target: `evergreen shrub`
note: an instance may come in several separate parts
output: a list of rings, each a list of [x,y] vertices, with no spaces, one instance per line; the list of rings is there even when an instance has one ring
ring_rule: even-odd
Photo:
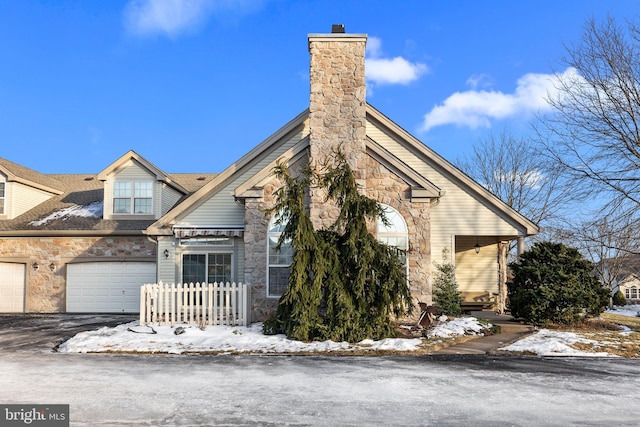
[[[513,280],[508,283],[509,307],[513,316],[539,326],[544,326],[551,323],[566,324],[575,323],[587,316],[596,316],[602,313],[608,304],[610,293],[592,274],[594,264],[583,258],[577,249],[568,247],[560,243],[540,242],[521,255],[519,262],[510,264],[513,274]]]
[[[302,341],[325,340],[356,342],[369,338],[378,339],[396,336],[393,319],[413,312],[412,300],[407,281],[406,270],[396,249],[380,242],[368,231],[367,222],[387,221],[382,207],[374,200],[361,195],[352,172],[342,153],[336,151],[333,165],[323,165],[319,173],[310,166],[292,175],[287,166],[279,163],[274,169],[274,175],[285,184],[274,193],[275,199],[274,207],[266,213],[279,216],[278,222],[284,226],[278,245],[288,240],[294,250],[287,288],[279,301],[275,319],[270,319],[267,330],[286,334],[289,338]],[[339,208],[338,216],[330,228],[314,230],[306,205],[309,188],[316,186],[326,192],[328,201]]]
[[[458,288],[458,284],[455,275],[455,266],[450,263],[443,263],[441,264],[435,263],[436,273],[433,288],[434,303],[441,310],[442,314],[453,317],[462,316],[462,310],[461,305],[463,300]]]
[[[612,300],[613,305],[618,306],[624,306],[628,303],[626,303],[626,299],[624,295],[621,290],[618,290],[613,296],[613,302]]]

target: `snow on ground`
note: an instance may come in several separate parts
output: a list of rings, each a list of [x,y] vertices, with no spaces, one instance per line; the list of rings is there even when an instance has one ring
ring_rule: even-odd
[[[239,353],[313,353],[364,350],[388,350],[411,351],[418,348],[422,339],[386,339],[378,341],[366,340],[354,345],[343,342],[326,341],[306,343],[287,339],[285,335],[263,335],[261,323],[252,324],[248,327],[212,326],[202,329],[195,325],[157,326],[139,326],[139,322],[131,322],[114,328],[104,327],[96,331],[82,332],[58,347],[60,352],[84,353],[93,352],[123,352],[168,353],[176,354],[206,352]],[[182,328],[184,332],[176,335],[177,328]]]
[[[307,343],[288,339],[283,335],[263,335],[261,322],[246,327],[212,326],[202,329],[194,325],[155,326],[140,326],[138,322],[132,322],[114,327],[104,327],[100,329],[81,333],[60,345],[58,351],[69,353],[90,353],[113,352],[183,354],[187,353],[248,353],[253,354],[316,353],[341,353],[371,351],[409,352],[421,350],[422,338],[402,339],[365,340],[356,344],[350,344],[346,342],[316,341]],[[582,351],[572,346],[576,344],[598,344],[594,341],[587,339],[573,332],[565,332],[542,329],[499,350],[516,353],[523,352],[544,356],[612,357],[609,353]],[[446,321],[441,318],[438,325],[427,332],[427,339],[435,339],[448,338],[465,335],[483,335],[484,330],[492,326],[481,323],[474,317],[463,317]],[[174,333],[182,328],[184,333],[178,334]],[[633,312],[633,307],[626,311]]]
[[[634,317],[638,317],[640,313],[640,305],[626,305],[621,307],[616,306],[614,309],[610,309],[605,312],[609,313],[614,314]]]
[[[427,335],[428,338],[434,338],[438,337],[443,338],[447,338],[464,335],[483,335],[483,331],[492,326],[490,325],[479,323],[477,319],[472,317],[465,317],[463,318],[456,318],[447,322],[442,322],[432,329],[428,330]]]
[[[527,352],[542,356],[569,356],[592,357],[610,357],[611,355],[605,352],[587,352],[571,347],[571,345],[580,343],[587,344],[597,344],[597,342],[582,337],[575,333],[569,332],[552,331],[547,329],[541,329],[535,333],[505,347],[499,349],[503,351],[516,352]]]
[[[543,329],[536,332],[536,333],[500,349],[501,351],[520,352],[527,352],[542,356],[569,356],[592,357],[614,357],[606,352],[585,352],[572,347],[573,344],[598,344],[598,342],[583,337],[578,334],[571,332],[549,331],[551,330]],[[608,313],[636,317],[640,311],[640,305],[628,305],[621,307],[617,307],[612,310],[607,310]],[[627,327],[622,327],[620,335],[628,335],[632,331]]]
[[[214,353],[322,353],[360,351],[398,351],[409,352],[418,350],[423,340],[419,338],[409,339],[401,338],[397,339],[367,340],[354,344],[343,342],[325,341],[308,343],[287,339],[285,335],[263,335],[261,323],[252,324],[248,327],[212,326],[202,329],[194,325],[154,326],[140,326],[137,321],[111,328],[106,326],[98,330],[80,333],[58,347],[60,352],[77,353],[110,352],[165,353],[177,354],[210,352]],[[457,335],[471,335],[480,334],[483,329],[487,327],[474,318],[457,318],[450,321],[444,321],[430,331],[432,337],[449,337]],[[177,328],[182,328],[184,333],[176,334]]]

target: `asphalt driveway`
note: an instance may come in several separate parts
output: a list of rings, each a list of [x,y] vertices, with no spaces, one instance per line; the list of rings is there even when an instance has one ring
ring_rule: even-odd
[[[71,426],[223,425],[228,426],[354,426],[457,425],[495,426],[637,425],[637,414],[619,409],[635,406],[640,385],[640,366],[635,360],[521,357],[474,355],[453,355],[408,357],[256,356],[73,354],[56,353],[53,348],[65,339],[83,331],[133,321],[136,315],[0,315],[0,404],[31,403],[70,404]]]
[[[0,352],[29,351],[38,351],[51,352],[61,343],[80,332],[97,329],[104,326],[115,326],[119,324],[130,322],[138,318],[137,314],[9,314],[0,314]]]

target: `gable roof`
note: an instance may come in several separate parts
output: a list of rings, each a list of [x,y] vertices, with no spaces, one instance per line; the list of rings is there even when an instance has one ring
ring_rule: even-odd
[[[397,139],[410,148],[412,152],[436,165],[440,171],[468,191],[494,207],[501,215],[525,229],[528,236],[539,233],[539,227],[493,194],[372,106],[367,103],[367,118],[379,123],[397,137]],[[197,191],[187,197],[177,206],[149,227],[146,233],[151,235],[171,233],[166,228],[174,224],[177,220],[195,209],[223,186],[227,180],[257,158],[264,155],[284,140],[286,136],[301,126],[308,117],[309,111],[305,110]],[[412,186],[412,197],[423,198],[437,198],[444,195],[440,188],[370,138],[367,138],[367,152],[407,182]],[[235,197],[241,197],[255,185],[268,178],[276,160],[275,160],[235,189]],[[290,160],[301,153],[308,145],[308,136],[279,157],[279,160]]]
[[[154,175],[157,181],[163,182],[179,191],[186,194],[188,191],[152,163],[147,160],[132,150],[130,150],[98,174],[98,179],[101,181],[106,181],[111,174],[116,173],[127,165],[131,161],[133,161]]]
[[[269,152],[288,135],[303,126],[309,112],[308,109],[298,115],[231,165],[205,185],[185,199],[147,229],[147,234],[153,235],[162,234],[168,234],[165,228],[171,226],[174,221],[178,218],[193,210],[222,187],[227,180],[259,158]]]
[[[122,235],[142,234],[154,220],[103,220],[102,215],[102,206],[104,199],[104,184],[99,178],[99,174],[42,174],[4,159],[0,159],[0,170],[10,170],[13,175],[23,179],[27,178],[36,179],[41,183],[56,184],[56,192],[54,196],[14,219],[0,221],[0,236],[29,236]],[[182,173],[180,174],[164,174],[168,180],[184,190],[186,195],[193,193],[213,179],[217,175],[210,173]]]
[[[62,194],[62,183],[56,179],[21,165],[15,163],[3,158],[0,158],[0,173],[4,174],[9,182],[17,182],[29,186],[54,194]]]
[[[539,226],[527,218],[514,209],[459,169],[379,111],[369,104],[367,104],[367,111],[368,119],[371,119],[386,128],[392,133],[398,137],[398,140],[405,144],[417,155],[428,161],[437,167],[440,171],[466,190],[495,208],[505,217],[525,228],[527,235],[534,235],[539,233]]]

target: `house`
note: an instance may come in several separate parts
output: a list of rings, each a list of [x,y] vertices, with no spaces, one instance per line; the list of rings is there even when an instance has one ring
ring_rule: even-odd
[[[618,289],[622,292],[625,297],[627,304],[640,304],[640,277],[635,274],[629,274],[620,281],[618,285]]]
[[[167,174],[132,150],[95,175],[44,175],[5,160],[0,160],[0,259],[1,311],[52,312],[137,312],[137,289],[142,282],[193,282],[236,281],[252,285],[252,318],[259,321],[275,307],[286,286],[292,253],[289,247],[274,251],[280,230],[263,212],[273,204],[273,193],[282,185],[271,173],[277,162],[284,162],[294,170],[309,162],[329,161],[334,149],[343,151],[363,192],[384,206],[392,225],[372,224],[372,231],[381,240],[405,250],[409,286],[416,302],[430,302],[434,262],[455,262],[459,285],[467,303],[482,305],[500,291],[499,284],[506,281],[506,243],[517,239],[519,251],[523,251],[525,238],[538,232],[537,226],[494,196],[428,147],[366,102],[364,58],[367,35],[347,34],[339,26],[334,33],[309,35],[310,69],[310,106],[233,164],[218,174]],[[310,190],[309,209],[316,228],[332,222],[335,211],[314,188]]]

